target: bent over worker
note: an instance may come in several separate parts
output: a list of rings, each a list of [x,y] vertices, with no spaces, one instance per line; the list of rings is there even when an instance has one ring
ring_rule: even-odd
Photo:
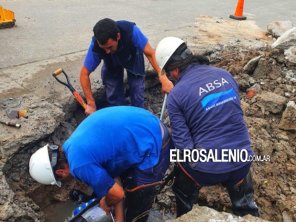
[[[110,212],[111,207],[115,206],[115,213],[116,221],[124,221],[124,211],[122,203],[125,197],[126,213],[126,221],[133,221],[142,222],[146,221],[156,193],[156,185],[160,184],[169,164],[169,150],[172,145],[169,134],[166,128],[157,117],[144,109],[134,107],[118,106],[99,110],[85,119],[65,142],[60,152],[54,151],[47,145],[39,149],[31,156],[30,163],[30,174],[37,181],[44,184],[53,184],[60,185],[59,181],[68,177],[70,172],[73,177],[89,185],[100,200],[100,205],[106,212]],[[122,179],[122,184],[114,179],[119,177]]]
[[[168,37],[161,40],[156,49],[156,55],[157,61],[161,69],[163,69],[176,80],[176,84],[170,93],[168,97],[167,107],[171,124],[173,141],[177,150],[181,156],[187,153],[192,153],[203,152],[204,157],[211,157],[210,153],[215,153],[216,158],[191,159],[191,161],[185,158],[184,162],[179,162],[175,172],[176,179],[174,183],[173,188],[176,197],[177,209],[177,217],[191,210],[193,203],[196,203],[199,189],[203,186],[207,186],[219,184],[225,185],[231,198],[233,212],[238,215],[242,216],[247,214],[251,214],[255,216],[259,215],[258,208],[253,197],[253,187],[249,171],[252,162],[245,161],[247,157],[253,154],[247,128],[243,118],[243,114],[240,104],[240,99],[237,85],[233,77],[225,70],[209,66],[209,62],[207,58],[202,56],[193,56],[192,52],[188,49],[184,41],[175,37]],[[221,156],[224,151],[231,152],[242,152],[245,158],[233,158],[233,160],[221,162]]]
[[[102,80],[106,90],[107,100],[110,106],[119,105],[126,105],[123,81],[124,68],[127,72],[129,89],[129,94],[132,106],[140,107],[144,107],[144,82],[145,70],[143,52],[148,59],[150,63],[158,75],[161,83],[163,91],[168,92],[172,89],[173,85],[168,79],[165,74],[162,74],[156,62],[154,49],[150,45],[146,36],[141,31],[135,23],[127,21],[114,21],[108,18],[106,18],[97,22],[93,29],[94,35],[92,39],[82,68],[80,74],[80,80],[87,102],[87,107],[85,113],[90,114],[96,110],[96,105],[92,93],[89,75],[96,69],[103,59],[104,63],[101,72]]]

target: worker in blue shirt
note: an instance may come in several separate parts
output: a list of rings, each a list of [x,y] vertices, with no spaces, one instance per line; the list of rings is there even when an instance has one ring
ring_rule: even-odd
[[[116,221],[124,221],[123,201],[125,197],[126,214],[125,221],[131,222],[132,221],[142,222],[146,221],[156,193],[157,185],[160,185],[169,164],[169,151],[172,144],[168,131],[158,118],[148,111],[137,107],[127,106],[117,106],[102,109],[94,113],[84,120],[66,141],[63,145],[63,149],[52,149],[53,146],[46,145],[38,150],[31,156],[30,163],[30,174],[37,181],[43,184],[53,184],[60,185],[59,180],[67,178],[70,172],[73,177],[89,185],[100,200],[100,205],[106,212],[110,212],[112,206],[115,206],[115,213]],[[121,182],[115,178],[121,178]]]
[[[156,58],[160,68],[176,80],[176,84],[169,94],[167,105],[172,131],[172,137],[176,150],[179,154],[179,160],[176,159],[177,165],[175,173],[176,178],[173,187],[176,196],[177,210],[177,217],[191,210],[193,203],[197,202],[198,191],[201,187],[219,184],[226,186],[232,202],[232,208],[234,213],[241,216],[248,214],[259,216],[258,208],[253,197],[253,188],[249,171],[251,163],[248,159],[253,153],[247,128],[243,118],[238,88],[234,78],[225,70],[209,66],[208,58],[201,56],[194,56],[183,40],[175,37],[167,37],[160,41],[156,49]],[[238,153],[244,155],[229,155]]]
[[[96,110],[96,105],[92,93],[89,75],[96,69],[103,59],[104,63],[101,72],[102,80],[106,90],[107,100],[110,106],[119,105],[126,105],[123,81],[124,68],[127,72],[129,89],[129,94],[132,106],[140,107],[144,107],[144,82],[145,70],[143,52],[158,75],[159,79],[162,84],[162,90],[165,92],[169,92],[173,86],[172,82],[162,73],[157,64],[155,58],[155,52],[149,43],[147,38],[136,25],[135,23],[127,21],[114,21],[108,18],[106,18],[97,22],[93,29],[94,35],[92,38],[85,60],[80,73],[80,80],[83,91],[87,101],[86,114],[90,114]]]

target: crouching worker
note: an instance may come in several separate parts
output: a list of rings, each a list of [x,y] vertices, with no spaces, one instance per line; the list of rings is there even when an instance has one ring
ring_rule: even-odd
[[[168,131],[158,118],[146,110],[135,107],[118,106],[99,110],[92,115],[86,118],[66,141],[63,145],[62,149],[51,149],[52,146],[46,145],[35,152],[31,157],[29,166],[30,174],[35,180],[43,184],[50,184],[60,186],[60,182],[71,174],[74,178],[83,182],[90,186],[95,193],[96,197],[100,199],[100,207],[104,209],[108,214],[114,206],[116,221],[132,221],[142,222],[146,221],[156,193],[156,187],[160,184],[169,165],[169,151],[172,144]],[[125,199],[126,212],[124,220],[123,200]],[[122,178],[122,184],[114,178]]]
[[[156,57],[159,67],[176,80],[176,84],[168,96],[167,108],[170,119],[172,131],[172,138],[179,153],[178,167],[175,169],[176,177],[173,188],[176,197],[177,211],[177,217],[191,210],[193,204],[197,202],[198,190],[203,186],[207,186],[219,184],[226,186],[231,200],[234,214],[242,216],[248,214],[259,216],[258,209],[253,197],[253,187],[249,171],[251,164],[246,158],[253,154],[251,147],[248,131],[243,118],[243,114],[240,104],[240,99],[237,85],[233,77],[225,70],[209,66],[209,62],[207,58],[202,56],[193,56],[192,52],[188,49],[184,41],[178,38],[172,37],[167,37],[160,41],[156,50]],[[226,155],[240,152],[245,155],[228,158]],[[225,162],[223,162],[221,158],[224,152]],[[185,153],[188,158],[184,159]]]

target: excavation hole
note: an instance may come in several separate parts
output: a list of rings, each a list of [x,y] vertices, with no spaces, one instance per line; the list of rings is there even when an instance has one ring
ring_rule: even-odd
[[[28,164],[31,154],[41,147],[48,143],[50,143],[62,145],[64,141],[68,138],[81,121],[86,117],[82,109],[75,104],[72,104],[64,110],[68,110],[67,118],[62,122],[52,135],[44,135],[44,139],[32,143],[14,155],[6,164],[4,168],[4,173],[11,188],[15,193],[15,201],[23,201],[24,197],[29,203],[30,207],[40,214],[40,219],[47,221],[45,222],[58,221],[65,221],[66,218],[71,216],[72,212],[78,205],[69,200],[69,195],[68,195],[71,189],[75,188],[90,193],[92,192],[85,185],[73,180],[63,184],[62,189],[55,186],[44,186],[37,183],[28,175]],[[145,108],[159,116],[161,109],[163,100],[163,96],[161,93],[161,87],[155,75],[148,73],[145,83]],[[173,212],[170,212],[172,206],[163,206],[156,203],[153,207],[150,221],[159,222],[165,221],[163,219],[173,218],[174,216]],[[97,107],[102,108],[107,106],[103,90],[99,90],[95,96],[97,99]],[[75,106],[75,110],[71,108]],[[34,202],[30,202],[31,198]],[[172,203],[172,200],[167,200]]]

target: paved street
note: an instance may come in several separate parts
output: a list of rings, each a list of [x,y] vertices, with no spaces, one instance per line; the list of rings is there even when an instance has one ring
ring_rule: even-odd
[[[15,12],[17,23],[17,27],[10,29],[4,29],[0,30],[0,69],[23,64],[55,58],[58,56],[65,55],[86,50],[92,33],[92,27],[100,18],[109,17],[115,19],[123,19],[135,21],[142,30],[151,40],[153,47],[163,37],[168,35],[183,36],[190,31],[190,27],[194,24],[194,19],[200,15],[206,15],[222,17],[226,19],[229,15],[233,13],[236,5],[237,0],[229,0],[225,1],[217,0],[209,0],[205,1],[197,0],[188,0],[184,1],[174,0],[86,0],[82,1],[76,0],[67,1],[63,0],[0,0],[0,5]],[[258,0],[256,1],[245,1],[245,5],[244,14],[251,20],[256,20],[257,24],[265,30],[268,23],[275,20],[291,20],[296,24],[296,0],[279,1],[271,0]]]

